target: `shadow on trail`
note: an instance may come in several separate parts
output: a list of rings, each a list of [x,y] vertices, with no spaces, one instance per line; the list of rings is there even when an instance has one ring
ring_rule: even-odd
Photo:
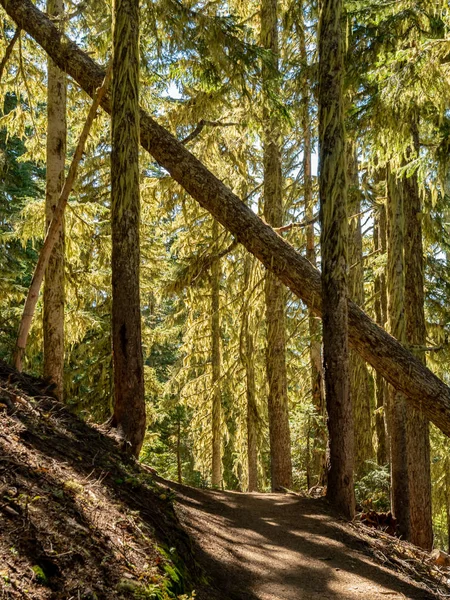
[[[345,600],[353,598],[393,597],[425,600],[437,597],[419,587],[402,579],[394,572],[376,565],[367,544],[341,527],[338,518],[334,516],[324,500],[314,500],[279,494],[245,494],[197,490],[176,484],[170,486],[177,491],[184,519],[202,546],[202,559],[218,585],[234,600],[272,597],[278,600],[299,600],[316,598],[322,600]],[[217,560],[218,547],[223,554]]]

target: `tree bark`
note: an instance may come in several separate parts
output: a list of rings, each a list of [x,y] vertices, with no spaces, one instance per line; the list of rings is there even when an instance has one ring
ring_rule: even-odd
[[[321,325],[311,309],[308,313],[310,343],[309,344],[312,402],[316,412],[316,418],[311,428],[311,432],[313,436],[312,459],[312,470],[316,477],[316,485],[325,486],[327,477],[326,454],[327,435],[325,430],[326,408],[323,371],[321,341]],[[306,257],[313,266],[317,266],[315,242],[314,207],[311,159],[311,151],[312,147],[311,136],[310,104],[309,97],[310,89],[308,77],[305,75],[304,88],[304,94],[302,100],[302,124],[304,141],[303,154],[304,190],[305,219],[308,224],[306,228]],[[307,64],[307,58],[306,43],[304,31],[304,23],[302,18],[299,34],[300,56],[306,70]]]
[[[405,242],[404,246],[405,260],[405,317],[406,341],[411,347],[426,347],[426,327],[424,307],[425,300],[424,291],[424,273],[421,217],[422,209],[417,174],[415,172],[410,178],[403,177],[405,228]],[[409,541],[427,550],[431,550],[433,543],[430,452],[429,423],[422,411],[412,409],[407,412],[407,431],[410,510],[410,534]],[[416,156],[419,150],[417,126],[414,122],[413,134],[416,139],[415,150],[409,154]],[[412,349],[417,358],[426,364],[425,352]]]
[[[342,31],[342,0],[322,0],[319,29],[319,154],[320,174],[319,178],[320,200],[322,272],[322,305],[325,381],[329,436],[330,462],[328,473],[327,497],[342,514],[352,520],[355,510],[355,502],[353,480],[354,450],[353,441],[353,418],[349,387],[347,277],[347,246],[348,232],[346,206],[347,200],[347,187],[343,99],[344,45]]]
[[[376,423],[377,445],[377,461],[378,465],[387,465],[389,462],[389,442],[386,423],[387,423],[386,412],[388,407],[387,396],[388,391],[387,384],[383,376],[377,370],[375,383],[376,389]],[[386,277],[384,271],[375,274],[374,287],[375,300],[374,305],[376,323],[383,328],[386,326],[387,316]],[[382,255],[386,255],[386,214],[385,205],[381,204],[375,217],[374,230],[374,249],[379,251]]]
[[[64,282],[64,220],[62,219],[52,253],[49,258],[45,276],[43,303],[44,375],[56,385],[55,392],[59,399],[63,400],[64,366],[64,305],[65,301]],[[47,114],[46,181],[46,194],[45,211],[47,231],[51,223],[64,183],[65,176],[66,140],[67,133],[66,112],[66,75],[49,57],[48,63]],[[63,0],[48,0],[47,13],[58,22],[62,28],[64,9]]]
[[[222,412],[221,375],[220,320],[220,260],[217,259],[212,262],[211,271],[211,348],[212,378],[211,382],[212,388],[212,416],[211,420],[212,436],[212,477],[211,482],[213,487],[220,487],[222,482],[222,459],[221,426]],[[212,227],[212,235],[213,251],[215,255],[218,255],[218,245],[219,227],[218,223],[214,219]]]
[[[266,332],[267,337],[266,358],[266,369],[269,389],[268,400],[268,408],[271,466],[271,485],[273,491],[292,487],[291,441],[290,437],[286,361],[285,306],[285,290],[281,282],[272,272],[267,271],[265,279]],[[283,223],[282,179],[279,120],[271,104],[271,96],[277,93],[276,78],[278,74],[278,35],[277,0],[262,0],[261,9],[261,45],[271,52],[270,64],[263,63],[262,72],[263,83],[264,167],[264,219],[273,227],[281,227]]]
[[[250,329],[250,319],[248,302],[243,309],[241,338],[240,342],[241,356],[241,361],[244,367],[246,375],[247,420],[247,460],[248,482],[247,489],[249,492],[258,491],[258,426],[259,420],[258,409],[256,399],[256,388],[254,358],[254,338],[253,333]],[[247,254],[244,259],[244,289],[248,290],[250,284],[252,267],[252,259],[251,255]]]
[[[211,213],[242,244],[269,269],[318,316],[322,315],[321,300],[321,280],[319,271],[314,267],[256,215],[194,156],[166,130],[155,122],[145,111],[140,110],[141,144],[199,204]],[[375,323],[355,303],[348,301],[349,343],[389,382],[410,398],[410,404],[423,412],[445,435],[450,435],[450,388],[428,369],[401,344]],[[85,91],[92,96],[101,84],[105,74],[103,69],[66,37],[61,35],[51,21],[28,0],[0,0],[0,4],[12,19],[44,48],[58,65],[74,78]],[[111,109],[110,98],[106,95],[101,104],[108,113]]]
[[[349,356],[350,394],[352,402],[354,422],[355,464],[355,472],[359,478],[366,473],[369,467],[368,463],[374,456],[374,451],[372,439],[372,393],[369,374],[366,362],[352,349]],[[361,226],[361,195],[359,183],[357,151],[356,144],[347,140],[348,181],[349,179],[348,200],[349,230],[349,297],[360,306],[364,306],[365,299],[363,253]]]
[[[133,455],[138,456],[144,439],[146,418],[145,410],[139,281],[140,263],[139,229],[140,219],[139,174],[139,0],[115,0],[113,31],[112,113],[111,192],[112,262],[112,330],[114,377],[114,411],[110,425],[116,427]]]
[[[401,342],[405,342],[404,293],[404,230],[403,197],[401,183],[388,167],[387,172],[387,277],[388,325],[390,333]],[[404,539],[409,539],[410,529],[409,495],[406,418],[406,401],[403,393],[391,386],[389,393],[389,422],[391,446],[391,498],[392,510],[398,522],[398,531]]]

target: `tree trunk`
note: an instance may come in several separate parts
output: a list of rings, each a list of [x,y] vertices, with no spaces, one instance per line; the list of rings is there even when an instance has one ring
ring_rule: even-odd
[[[326,409],[321,344],[321,325],[311,309],[308,313],[310,345],[309,343],[312,402],[317,415],[311,428],[311,433],[314,439],[313,446],[312,471],[317,478],[316,485],[325,486],[327,477],[326,454],[327,437],[325,429]],[[304,140],[303,157],[304,189],[305,219],[308,224],[306,228],[306,257],[313,266],[317,266],[315,242],[314,207],[311,160],[311,127],[309,97],[310,89],[307,75],[304,82],[304,94],[302,100],[302,123]],[[302,20],[299,33],[300,53],[301,59],[306,69],[307,63],[307,54],[303,20]]]
[[[421,201],[416,172],[410,178],[403,177],[405,228],[405,243],[404,247],[405,259],[405,315],[406,341],[411,347],[426,347],[426,328],[424,308],[424,275],[421,215]],[[429,424],[422,411],[412,409],[407,412],[407,429],[410,512],[410,534],[409,541],[427,550],[431,550],[433,543],[430,453]],[[425,353],[419,349],[413,349],[414,354],[426,365]],[[418,131],[414,125],[413,131],[416,135],[416,146],[414,156],[419,153]]]
[[[450,461],[447,455],[444,462],[445,482],[445,492],[446,508],[447,530],[447,538],[448,536],[447,545],[447,550],[450,554]]]
[[[320,17],[319,32],[319,152],[320,176],[319,180],[320,196],[322,269],[322,306],[325,380],[330,452],[330,464],[328,474],[327,496],[337,509],[350,519],[354,517],[355,505],[353,482],[353,419],[349,388],[347,283],[347,238],[348,232],[346,206],[347,198],[347,188],[343,102],[344,44],[342,32],[342,0],[323,0]]]
[[[386,413],[388,406],[387,396],[388,392],[388,386],[383,376],[378,372],[376,372],[376,422],[377,444],[377,464],[386,466],[389,462],[389,442],[386,424],[387,420]],[[376,321],[379,326],[385,328],[387,320],[387,309],[386,280],[384,271],[375,274],[374,287],[375,300],[374,304],[375,316]],[[385,205],[381,204],[375,217],[374,230],[374,249],[379,251],[382,255],[386,255],[386,212]]]
[[[387,178],[387,287],[388,309],[388,325],[390,333],[401,342],[405,342],[404,293],[404,231],[403,194],[400,182],[388,167]],[[409,492],[406,429],[406,404],[404,395],[392,386],[389,391],[389,423],[391,446],[391,498],[392,510],[398,522],[398,531],[404,539],[409,539],[410,528],[409,513]]]
[[[242,244],[271,271],[318,316],[322,315],[321,298],[321,279],[319,271],[314,267],[256,215],[177,140],[167,131],[153,120],[145,111],[141,110],[141,144],[201,206],[207,210]],[[427,417],[446,435],[450,435],[450,388],[428,369],[401,344],[376,324],[355,304],[355,303],[348,301],[349,343],[390,383],[410,398],[410,405],[423,410]],[[105,73],[88,55],[79,49],[75,43],[60,35],[51,21],[28,0],[0,0],[0,4],[14,21],[30,35],[48,52],[59,67],[64,68],[87,93],[93,96],[103,80]],[[106,96],[101,104],[107,112],[111,111],[110,97]]]
[[[290,438],[286,364],[285,315],[285,293],[284,286],[272,272],[268,271],[265,280],[265,296],[267,333],[266,368],[269,388],[268,405],[271,464],[271,483],[273,491],[292,487],[291,442]],[[278,71],[278,37],[277,0],[262,0],[261,11],[261,45],[272,52],[270,66],[263,63],[262,71],[264,99],[263,121],[264,125],[264,217],[267,223],[274,227],[281,227],[283,223],[282,181],[279,119],[271,106],[271,91],[275,92],[274,78]]]
[[[83,155],[86,142],[100,102],[109,84],[109,70],[102,86],[99,90],[91,106],[89,113],[78,142],[64,186],[54,211],[52,220],[39,255],[22,314],[16,345],[14,361],[17,370],[22,372],[22,363],[25,352],[27,341],[45,272],[55,245],[60,237],[60,233],[65,209],[76,178],[78,167]]]
[[[249,307],[247,302],[243,309],[241,340],[240,342],[241,352],[241,361],[244,367],[246,375],[247,420],[247,456],[248,484],[247,489],[249,492],[258,491],[258,424],[259,420],[258,409],[256,399],[256,388],[254,358],[254,338],[253,333],[250,329]],[[247,291],[250,285],[252,266],[252,258],[248,253],[244,259],[244,287]]]
[[[111,190],[112,262],[112,330],[114,377],[114,410],[111,425],[116,427],[133,454],[138,457],[144,439],[146,416],[145,412],[139,280],[140,262],[139,230],[140,218],[139,169],[139,0],[115,0],[113,33],[112,116]]]
[[[177,444],[176,448],[177,464],[177,480],[179,484],[182,484],[182,472],[181,449],[181,418],[178,414],[177,431]]]
[[[220,487],[222,482],[222,454],[221,431],[222,403],[221,384],[220,380],[221,376],[220,317],[220,260],[213,260],[211,268],[211,350],[212,372],[212,419],[211,423],[212,431],[212,477],[211,482],[213,487]],[[212,235],[214,253],[218,255],[218,245],[219,227],[217,221],[213,220]]]
[[[59,399],[63,400],[64,366],[64,304],[65,300],[64,287],[64,221],[63,219],[46,270],[43,303],[44,376],[49,379],[56,385],[55,392]],[[52,220],[64,183],[65,176],[64,171],[65,166],[67,126],[66,121],[66,75],[49,57],[48,61],[47,124],[46,173],[46,200],[45,204],[46,226],[46,232]],[[64,10],[63,0],[48,0],[47,9],[48,14],[62,25]]]
[[[355,463],[355,473],[360,477],[366,473],[369,467],[368,463],[374,456],[374,451],[372,439],[372,392],[369,373],[365,361],[352,349],[349,356],[350,394],[352,402],[354,423]],[[359,183],[357,152],[356,144],[347,141],[348,177],[349,182],[348,199],[349,231],[349,297],[363,308],[365,299],[364,284],[363,251],[361,227],[361,195]]]

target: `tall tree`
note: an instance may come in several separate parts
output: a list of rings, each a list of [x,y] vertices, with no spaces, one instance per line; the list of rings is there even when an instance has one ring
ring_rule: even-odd
[[[320,174],[319,178],[320,200],[322,264],[322,302],[325,379],[330,451],[330,463],[328,478],[327,496],[339,510],[349,518],[353,518],[355,509],[353,481],[354,448],[352,408],[349,391],[348,335],[347,279],[347,247],[348,229],[346,205],[347,201],[347,184],[343,88],[344,66],[344,43],[342,27],[342,0],[322,0],[319,29],[319,154]]]
[[[212,416],[211,420],[212,436],[212,475],[211,482],[213,487],[220,487],[222,480],[222,429],[221,425],[222,417],[221,369],[220,324],[220,260],[218,256],[218,248],[219,226],[216,220],[213,220],[212,229],[212,243],[214,255],[213,261],[211,267],[211,336],[212,388]]]
[[[388,166],[387,173],[387,287],[388,309],[388,325],[389,331],[399,342],[405,342],[404,293],[404,235],[403,188],[395,175]],[[390,452],[391,464],[391,499],[392,509],[399,523],[399,531],[405,539],[409,539],[410,526],[409,517],[409,492],[406,429],[406,404],[404,395],[391,386],[389,396],[389,425],[391,448]]]
[[[355,454],[355,471],[358,476],[364,475],[369,467],[368,462],[373,458],[374,452],[372,440],[371,403],[371,392],[369,374],[365,361],[355,351],[351,350],[349,357],[350,391],[354,420]],[[365,298],[364,283],[363,245],[361,226],[361,194],[359,181],[357,147],[355,142],[347,140],[347,162],[349,186],[348,191],[349,237],[348,249],[349,269],[349,297],[360,306],[363,307]]]
[[[312,169],[312,128],[310,112],[310,83],[308,75],[308,60],[306,44],[305,27],[303,15],[303,6],[299,11],[299,49],[304,71],[303,84],[302,111],[304,199],[306,225],[306,257],[316,268],[317,262]],[[326,485],[326,432],[321,422],[326,416],[321,340],[321,325],[313,311],[309,309],[309,333],[310,339],[309,346],[311,377],[312,400],[316,413],[316,422],[313,432],[314,436],[312,469],[317,477],[316,484],[322,486]]]
[[[389,461],[389,440],[387,434],[387,418],[386,414],[388,407],[388,386],[383,376],[378,372],[376,372],[376,413],[375,418],[377,441],[377,463],[380,465],[387,465]],[[381,327],[386,328],[387,320],[387,304],[385,268],[376,270],[374,281],[374,310],[376,323]],[[379,253],[383,256],[386,255],[386,207],[384,202],[381,202],[375,215],[374,222],[374,244],[375,252]]]
[[[421,218],[422,212],[421,200],[416,172],[409,177],[403,177],[405,236],[404,248],[405,282],[405,333],[406,341],[416,356],[425,363],[426,329],[424,306],[424,268]],[[410,534],[409,541],[427,550],[431,550],[433,543],[431,492],[429,423],[421,411],[409,410],[407,417],[407,431],[410,510]],[[408,153],[411,160],[419,155],[419,138],[417,121],[413,120],[412,130],[413,144]]]
[[[145,432],[146,419],[144,393],[143,362],[141,336],[140,289],[139,285],[140,263],[139,228],[140,220],[139,164],[139,0],[116,0],[114,4],[112,90],[111,201],[112,251],[112,329],[114,380],[114,410],[110,425],[117,428],[133,455],[139,455]]]
[[[240,345],[241,360],[245,369],[246,379],[246,389],[247,409],[246,413],[247,427],[247,458],[248,484],[247,488],[249,492],[258,491],[258,423],[259,419],[256,395],[255,358],[255,351],[254,334],[250,327],[250,309],[249,302],[246,300],[243,307],[242,326]],[[244,288],[246,291],[250,288],[251,275],[253,268],[253,260],[251,255],[246,253],[244,260]]]
[[[266,318],[267,334],[266,365],[269,388],[268,400],[272,490],[292,487],[292,469],[286,365],[285,300],[284,286],[271,272],[267,272],[265,283]],[[277,92],[279,41],[278,43],[278,0],[262,0],[261,9],[261,45],[271,52],[270,60],[264,64],[262,70],[264,99],[263,119],[264,133],[264,213],[265,221],[274,227],[281,227],[283,223],[283,209],[280,135],[280,124],[273,105],[273,97]]]
[[[44,375],[56,384],[56,393],[61,401],[63,397],[64,369],[64,244],[64,219],[59,228],[59,235],[53,249],[45,275],[45,284],[43,298]],[[66,119],[66,74],[55,65],[53,61],[49,56],[48,61],[47,123],[46,176],[46,202],[45,206],[46,220],[46,230],[50,226],[64,183],[64,170],[65,166],[67,126]],[[64,20],[64,5],[63,0],[48,0],[47,9],[48,14],[57,22],[61,31]]]

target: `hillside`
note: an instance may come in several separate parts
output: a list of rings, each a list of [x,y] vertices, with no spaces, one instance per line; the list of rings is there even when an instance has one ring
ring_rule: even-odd
[[[448,571],[431,566],[426,555],[401,542],[390,543],[389,536],[340,521],[324,502],[291,494],[244,494],[193,489],[166,482],[122,452],[115,440],[76,417],[49,395],[43,382],[16,373],[0,362],[0,589],[2,598],[70,599],[143,598],[162,600],[189,598],[192,589],[199,600],[271,600],[381,598],[410,598],[414,600],[443,597],[450,592],[446,584]]]
[[[172,494],[155,483],[152,473],[142,468],[131,458],[120,452],[115,441],[71,414],[64,406],[48,396],[44,384],[32,378],[15,374],[4,363],[0,363],[0,587],[3,598],[58,598],[109,599],[138,597],[159,600],[175,598],[195,588],[199,598],[213,598],[213,593],[205,584],[201,585],[202,573],[194,558],[191,542],[180,526],[173,510]]]

